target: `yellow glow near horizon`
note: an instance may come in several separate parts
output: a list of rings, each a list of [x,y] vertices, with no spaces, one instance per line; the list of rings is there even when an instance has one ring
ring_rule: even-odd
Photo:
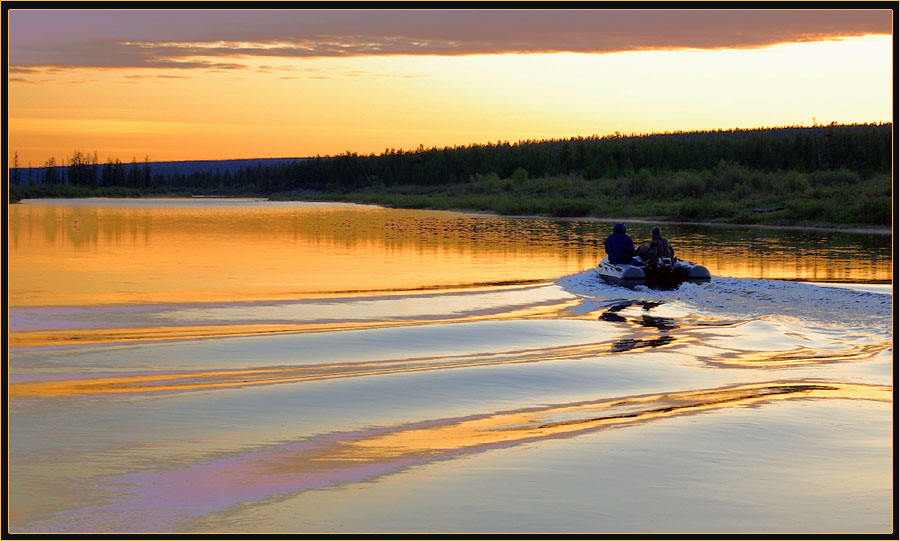
[[[43,165],[50,156],[64,162],[76,149],[123,161],[148,157],[151,161],[332,155],[347,151],[378,154],[388,148],[440,147],[478,143],[628,133],[764,127],[821,123],[889,122],[892,117],[892,36],[868,36],[841,40],[780,45],[758,49],[643,51],[608,54],[563,53],[454,56],[383,56],[336,58],[227,58],[246,67],[227,70],[169,69],[88,69],[46,70],[10,75],[8,100],[9,158],[16,152],[21,167]]]

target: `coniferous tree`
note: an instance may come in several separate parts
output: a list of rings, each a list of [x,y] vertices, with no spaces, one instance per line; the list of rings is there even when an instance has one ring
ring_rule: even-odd
[[[59,183],[58,175],[55,158],[50,157],[46,163],[45,166],[44,184],[55,184]]]
[[[19,162],[17,150],[14,154],[14,158],[12,178],[12,184],[19,185],[19,179],[20,175],[19,170]]]
[[[85,154],[80,151],[75,151],[69,162],[67,172],[70,184],[80,186],[89,186],[93,185],[93,173],[89,158]]]
[[[114,185],[115,181],[114,174],[114,164],[111,158],[108,158],[106,163],[103,167],[101,173],[100,185],[105,187],[109,187]]]
[[[151,176],[151,168],[149,158],[149,156],[145,156],[144,162],[142,167],[141,176],[141,186],[145,188],[150,187],[152,183]]]

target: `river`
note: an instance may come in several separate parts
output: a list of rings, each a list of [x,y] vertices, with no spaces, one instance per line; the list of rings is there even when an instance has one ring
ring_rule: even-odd
[[[885,233],[661,224],[679,257],[707,266],[714,278],[707,285],[685,284],[675,291],[627,290],[602,283],[594,271],[612,222],[501,217],[332,203],[273,202],[247,199],[29,200],[8,207],[8,330],[7,397],[9,531],[23,533],[354,533],[572,533],[879,533],[893,530],[893,329],[892,236]],[[652,223],[627,223],[635,242],[647,242]]]

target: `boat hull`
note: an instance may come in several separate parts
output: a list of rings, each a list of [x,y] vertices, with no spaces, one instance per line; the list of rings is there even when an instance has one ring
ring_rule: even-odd
[[[609,262],[606,257],[598,264],[598,272],[601,278],[609,283],[632,289],[635,287],[646,284],[646,276],[642,268],[638,266],[627,264],[614,264]]]
[[[711,278],[710,274],[705,267],[682,260],[678,260],[669,265],[658,268],[653,268],[647,265],[615,264],[609,262],[606,256],[598,265],[598,272],[600,277],[609,283],[632,289],[636,287],[645,285],[653,289],[675,289],[684,282],[699,283],[709,282]]]

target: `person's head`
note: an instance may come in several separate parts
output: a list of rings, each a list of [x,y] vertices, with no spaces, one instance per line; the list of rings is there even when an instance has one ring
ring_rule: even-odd
[[[615,234],[625,234],[626,232],[626,226],[622,223],[618,223],[614,225],[613,232]]]
[[[655,238],[656,237],[661,237],[661,229],[657,226],[651,230],[651,236]]]

